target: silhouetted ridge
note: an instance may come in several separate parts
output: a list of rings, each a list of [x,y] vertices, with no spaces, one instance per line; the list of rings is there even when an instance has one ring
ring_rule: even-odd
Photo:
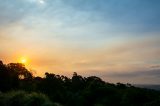
[[[135,87],[130,84],[124,84],[120,83],[114,84],[107,82],[104,81],[100,78],[95,76],[85,77],[78,75],[75,71],[73,74],[72,78],[68,78],[68,77],[62,75],[58,75],[51,73],[46,72],[44,78],[40,77],[34,77],[32,73],[26,69],[24,65],[20,63],[15,63],[5,64],[4,65],[2,61],[0,61],[0,91],[3,93],[0,93],[0,106],[15,106],[15,104],[19,104],[18,106],[73,106],[160,106],[160,92],[158,91],[147,89],[139,88]]]

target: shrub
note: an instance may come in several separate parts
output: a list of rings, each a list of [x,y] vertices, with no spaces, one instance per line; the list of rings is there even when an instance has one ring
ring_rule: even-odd
[[[29,93],[22,91],[11,91],[13,92],[3,93],[5,94],[1,93],[0,94],[0,106],[57,106],[55,105],[50,101],[48,97],[43,94],[39,93],[34,93],[36,92]]]

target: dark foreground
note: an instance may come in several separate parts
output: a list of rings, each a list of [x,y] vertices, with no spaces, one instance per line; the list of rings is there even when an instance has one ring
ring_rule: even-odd
[[[114,84],[102,81],[101,79],[95,76],[86,77],[86,78],[79,75],[78,75],[75,71],[71,79],[65,76],[63,76],[57,75],[49,73],[45,73],[45,77],[44,78],[38,77],[34,77],[31,72],[28,71],[23,64],[17,63],[12,63],[5,65],[0,60],[0,106],[160,106],[160,91],[153,90],[149,89],[135,87],[129,84],[124,84],[120,83]]]

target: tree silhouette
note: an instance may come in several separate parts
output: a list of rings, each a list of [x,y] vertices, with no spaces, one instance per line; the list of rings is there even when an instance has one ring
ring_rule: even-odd
[[[24,64],[20,63],[11,63],[7,65],[7,67],[10,72],[11,73],[13,74],[11,75],[17,79],[32,79],[33,76],[32,76],[31,72],[30,72],[26,69]]]
[[[11,87],[11,79],[10,74],[6,66],[6,64],[5,66],[1,60],[0,63],[0,85],[1,83],[0,88],[1,91],[6,91],[10,89]]]
[[[42,99],[39,97],[42,93],[49,97],[54,104],[50,104],[49,106],[58,106],[62,103],[62,106],[159,106],[160,102],[160,91],[157,91],[148,89],[144,89],[135,87],[130,84],[126,84],[120,83],[114,84],[107,82],[104,81],[100,78],[95,76],[85,77],[78,75],[75,71],[72,76],[71,79],[67,77],[62,75],[58,75],[51,73],[46,72],[44,77],[34,77],[31,72],[26,69],[24,65],[25,64],[17,63],[12,63],[5,65],[1,60],[0,62],[0,106],[7,106],[3,104],[7,101],[2,96],[6,95],[11,104],[24,102],[23,99],[25,96],[28,101],[27,104],[23,104],[26,106],[34,106],[42,104],[41,100],[46,100],[44,96],[41,97],[45,99]],[[22,90],[29,92],[38,92],[29,99],[27,95],[29,94],[27,93],[17,93]],[[19,95],[12,98],[14,99],[10,99],[14,94],[10,92],[11,90],[15,90],[15,95]],[[8,91],[10,93],[4,93]],[[43,106],[47,106],[49,105],[45,105]],[[25,95],[20,95],[23,94]]]

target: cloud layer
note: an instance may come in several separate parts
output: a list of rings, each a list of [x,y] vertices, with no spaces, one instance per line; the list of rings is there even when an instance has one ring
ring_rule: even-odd
[[[112,82],[125,81],[133,83],[159,83],[159,77],[160,51],[159,47],[160,43],[160,13],[159,0],[125,0],[121,1],[113,0],[99,0],[101,1],[93,0],[42,0],[0,0],[0,56],[6,63],[11,62],[15,62],[19,58],[24,55],[31,59],[29,67],[37,70],[37,75],[43,75],[47,71],[59,74],[72,75],[72,72],[76,71],[81,74],[86,75],[95,75],[100,76],[107,81],[108,80]]]

